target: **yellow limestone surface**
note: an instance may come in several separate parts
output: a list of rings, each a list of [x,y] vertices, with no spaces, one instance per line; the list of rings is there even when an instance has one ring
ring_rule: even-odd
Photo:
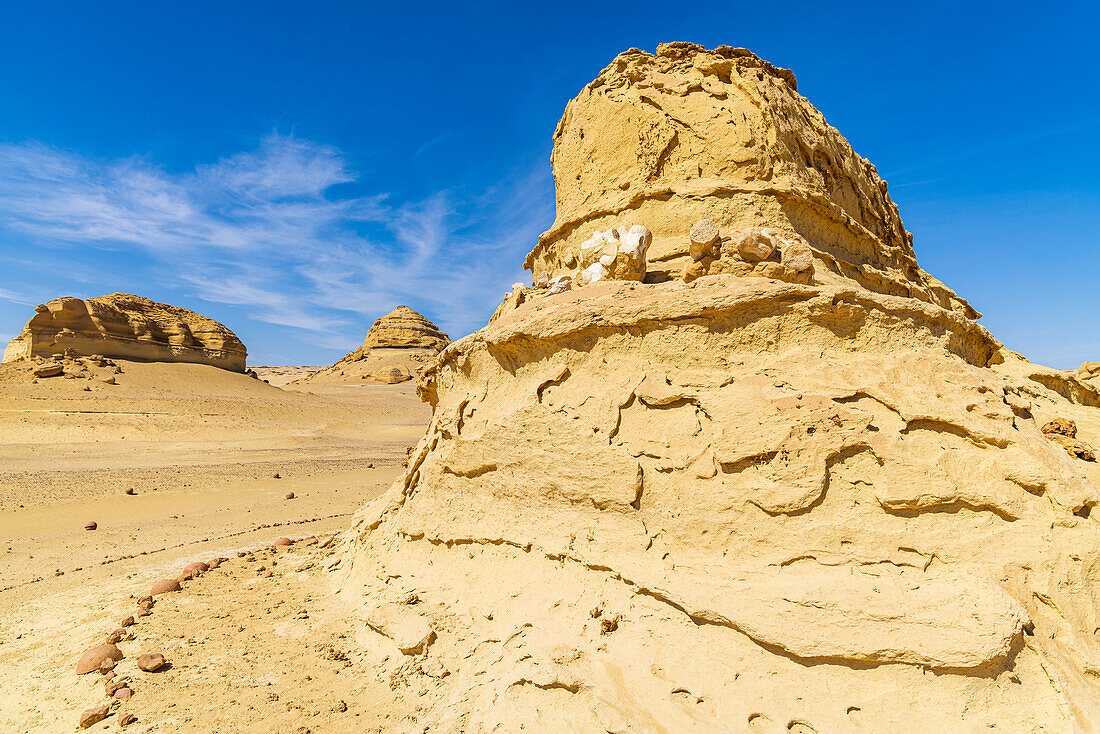
[[[4,353],[4,362],[33,357],[48,357],[72,349],[79,355],[97,355],[146,361],[180,362],[206,364],[238,372],[244,372],[247,353],[244,345],[233,332],[219,322],[183,308],[155,302],[143,297],[129,294],[115,293],[85,300],[69,297],[62,297],[36,307],[36,312],[18,336],[9,343]]]
[[[604,281],[504,304],[488,326],[446,348],[418,384],[435,413],[398,483],[357,517],[332,567],[347,599],[363,599],[364,630],[380,604],[431,641],[414,653],[395,652],[388,671],[394,685],[420,688],[422,707],[407,731],[754,732],[1096,731],[1100,726],[1100,597],[1097,464],[1075,459],[1043,436],[1039,426],[1057,415],[1073,420],[1085,441],[1100,435],[1100,393],[1070,373],[1038,367],[1002,347],[961,300],[917,268],[906,234],[876,175],[794,90],[791,76],[740,50],[675,45],[621,55],[570,107],[554,141],[559,221],[528,258],[529,267],[557,270],[579,246],[568,222],[623,205],[647,159],[617,149],[635,140],[617,104],[594,101],[611,80],[658,79],[664,89],[727,87],[726,105],[755,100],[743,117],[693,117],[691,127],[707,140],[744,139],[758,171],[767,156],[779,193],[736,193],[759,206],[732,206],[728,190],[674,165],[657,176],[670,195],[638,199],[628,219],[650,228],[672,253],[700,217],[798,232],[818,258],[813,284],[713,273],[687,283]],[[560,175],[580,109],[588,105],[584,141],[611,204],[595,206]],[[821,151],[852,185],[833,189],[798,151]],[[798,118],[789,133],[753,121]],[[840,263],[842,255],[876,277],[853,277]],[[620,160],[630,176],[620,179],[599,161]],[[729,182],[742,168],[701,170]],[[723,60],[715,74],[700,72],[700,61]]]

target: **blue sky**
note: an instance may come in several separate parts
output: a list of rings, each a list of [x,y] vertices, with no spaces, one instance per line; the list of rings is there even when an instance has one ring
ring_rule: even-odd
[[[456,338],[482,326],[512,282],[526,279],[521,259],[553,219],[550,137],[566,103],[620,51],[675,40],[743,46],[796,73],[801,91],[888,180],[923,266],[985,312],[983,323],[1010,347],[1058,368],[1100,358],[1100,65],[1095,52],[1100,13],[1093,3],[763,3],[535,3],[1,2],[0,10],[0,340],[18,333],[33,305],[54,297],[128,291],[197,310],[230,325],[248,345],[252,364],[329,364],[357,345],[373,318],[403,303],[419,309]]]

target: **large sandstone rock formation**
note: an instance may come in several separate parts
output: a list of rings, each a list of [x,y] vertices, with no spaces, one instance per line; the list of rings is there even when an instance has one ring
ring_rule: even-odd
[[[1040,431],[1056,416],[1072,420],[1085,440],[1100,437],[1100,393],[1071,374],[1039,367],[1004,349],[963,301],[917,267],[909,236],[877,175],[795,90],[793,77],[743,50],[672,44],[623,54],[570,104],[554,139],[559,218],[527,259],[538,284],[572,282],[572,288],[516,289],[486,328],[449,346],[418,386],[435,413],[401,480],[359,516],[338,557],[343,593],[368,621],[380,604],[406,627],[435,632],[423,650],[391,658],[390,680],[413,688],[423,706],[409,731],[752,732],[1096,731],[1100,726],[1100,535],[1097,463],[1078,460]],[[805,244],[813,254],[813,277],[791,282],[752,270],[679,277],[696,243],[715,239],[704,217],[746,253]],[[654,233],[645,281],[578,279],[581,242],[612,226],[643,225]]]
[[[433,323],[413,309],[402,305],[375,321],[366,334],[363,346],[364,350],[392,348],[420,348],[440,351],[450,343],[450,338]]]
[[[186,309],[156,302],[136,295],[115,293],[85,300],[69,297],[58,298],[35,308],[35,313],[19,335],[8,344],[3,357],[4,362],[35,357],[46,357],[70,351],[87,356],[96,355],[146,361],[181,362],[207,364],[238,372],[245,371],[247,351],[235,334],[221,323]]]
[[[415,310],[402,305],[374,322],[366,334],[363,345],[339,360],[333,365],[297,382],[306,383],[354,382],[369,379],[389,384],[404,382],[418,375],[437,354],[451,343],[449,337],[432,322]]]
[[[686,227],[706,216],[727,235],[735,235],[746,227],[770,227],[806,238],[813,249],[817,283],[854,285],[885,294],[913,297],[975,317],[969,305],[917,266],[911,237],[874,166],[854,152],[849,144],[797,90],[793,73],[777,68],[744,49],[723,47],[707,52],[692,44],[664,44],[656,55],[633,49],[621,54],[569,104],[554,134],[553,162],[557,196],[557,218],[525,260],[537,280],[544,271],[552,276],[573,267],[581,244],[596,230],[607,230],[627,221],[644,224],[654,234],[649,256],[652,281],[679,271],[690,255]]]

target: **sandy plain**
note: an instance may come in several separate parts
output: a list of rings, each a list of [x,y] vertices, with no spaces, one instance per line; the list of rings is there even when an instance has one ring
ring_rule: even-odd
[[[123,712],[137,717],[125,731],[234,731],[311,732],[384,729],[388,718],[405,711],[383,680],[349,668],[367,665],[340,646],[352,624],[331,601],[316,568],[332,535],[348,526],[350,514],[393,482],[431,415],[411,384],[306,385],[283,389],[257,379],[202,365],[126,362],[102,366],[83,360],[66,363],[66,376],[34,380],[29,363],[0,365],[0,662],[0,732],[74,732],[82,710],[111,703],[111,715],[88,731],[117,730]],[[126,656],[115,672],[131,678],[132,699],[122,702],[107,697],[100,674],[75,675],[75,661],[119,626],[157,579],[178,576],[186,562],[229,558],[220,568],[185,583],[183,591],[158,597],[151,614],[137,619],[119,646]],[[153,674],[135,669],[137,654],[157,651],[169,658],[169,669]],[[299,541],[289,548],[271,549],[280,535]],[[280,368],[280,382],[309,374]],[[386,701],[368,711],[348,701]]]

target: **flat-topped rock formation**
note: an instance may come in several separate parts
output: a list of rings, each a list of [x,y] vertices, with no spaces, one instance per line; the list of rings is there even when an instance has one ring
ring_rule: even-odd
[[[918,267],[911,241],[880,177],[796,90],[793,76],[742,49],[666,44],[653,53],[624,52],[570,103],[554,137],[557,220],[526,259],[537,288],[516,287],[485,328],[449,346],[423,375],[418,390],[435,412],[400,481],[359,515],[337,558],[343,593],[393,651],[389,680],[419,687],[421,708],[408,731],[594,731],[759,732],[1090,731],[1100,729],[1099,641],[1100,527],[1097,464],[1045,437],[1041,428],[1056,419],[1072,422],[1076,440],[1095,446],[1100,430],[1100,393],[1070,373],[1043,369],[1004,349],[963,300]],[[418,652],[404,655],[394,629],[417,630]],[[379,607],[388,624],[370,624]]]
[[[451,342],[448,336],[427,318],[407,306],[401,306],[374,321],[365,337],[363,345],[330,366],[296,382],[304,383],[359,382],[366,380],[392,384],[411,380]]]
[[[8,344],[3,357],[4,362],[37,357],[48,358],[57,354],[88,356],[97,355],[135,360],[207,364],[237,372],[245,371],[247,352],[244,345],[230,329],[216,321],[189,310],[129,294],[116,293],[84,300],[70,297],[63,297],[35,307],[35,313],[19,335]]]

